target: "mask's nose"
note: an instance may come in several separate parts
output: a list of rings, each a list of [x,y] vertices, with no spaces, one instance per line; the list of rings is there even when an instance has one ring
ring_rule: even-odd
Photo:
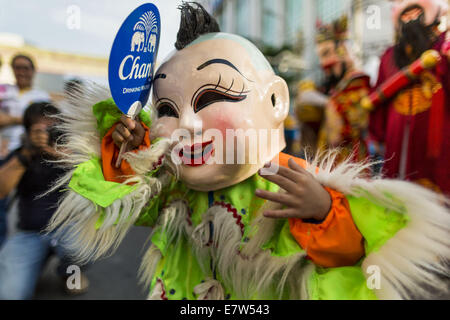
[[[186,106],[180,116],[180,128],[185,133],[181,135],[186,138],[193,138],[202,136],[203,128],[203,122],[201,118],[198,114],[194,112],[191,106]],[[190,137],[186,137],[187,134]]]

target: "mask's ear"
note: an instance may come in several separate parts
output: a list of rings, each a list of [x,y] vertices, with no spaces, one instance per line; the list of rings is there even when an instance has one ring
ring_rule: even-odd
[[[266,99],[268,99],[273,109],[273,119],[275,123],[275,127],[277,127],[284,122],[287,117],[289,113],[289,92],[287,84],[283,79],[277,76],[274,76],[271,81],[268,89],[266,95]]]

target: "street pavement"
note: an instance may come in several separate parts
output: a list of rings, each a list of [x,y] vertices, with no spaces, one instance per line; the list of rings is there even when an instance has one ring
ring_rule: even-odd
[[[137,227],[133,227],[123,241],[114,255],[94,263],[87,269],[85,273],[89,280],[90,284],[88,292],[76,296],[72,296],[65,293],[64,286],[65,282],[56,274],[56,268],[58,264],[58,258],[52,258],[46,266],[38,284],[35,295],[35,299],[42,300],[132,300],[141,300],[146,299],[147,293],[142,286],[138,285],[138,271],[142,257],[145,252],[143,249],[148,247],[147,240],[151,232],[151,228]]]

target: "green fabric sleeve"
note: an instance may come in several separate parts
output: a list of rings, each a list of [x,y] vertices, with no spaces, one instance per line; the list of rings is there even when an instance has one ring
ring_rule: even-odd
[[[364,237],[366,254],[367,255],[374,251],[378,250],[385,242],[391,238],[401,229],[406,226],[406,225],[410,219],[406,214],[393,211],[379,205],[378,205],[366,198],[361,197],[357,198],[352,196],[347,196],[349,203],[353,219],[358,229]]]
[[[117,199],[119,199],[129,194],[136,189],[134,188],[136,187],[108,181],[105,180],[103,175],[100,158],[96,157],[77,166],[69,184],[69,188],[101,207],[105,208],[109,206]]]
[[[88,199],[100,207],[105,208],[109,206],[115,201],[128,195],[135,190],[135,186],[106,181],[104,178],[101,166],[101,162],[99,158],[94,158],[79,165],[78,165],[74,172],[68,187],[75,192]],[[156,222],[163,199],[158,196],[153,198],[143,210],[135,224],[139,226],[153,226]],[[104,218],[103,213],[97,222],[96,227],[99,228],[102,224]]]
[[[365,251],[366,255],[378,250],[383,245],[408,223],[409,218],[406,214],[399,212],[395,212],[375,203],[368,198],[360,197],[347,196],[354,222],[358,229],[364,237],[365,243]],[[316,300],[370,300],[377,299],[373,290],[369,289],[367,282],[360,264],[354,266],[333,268],[326,268],[316,267],[309,280],[309,294],[311,299]]]
[[[97,121],[97,128],[100,134],[100,137],[103,138],[112,126],[119,121],[121,116],[123,113],[118,108],[114,102],[112,98],[99,102],[92,107],[94,115]],[[149,128],[151,125],[151,117],[149,112],[143,109],[139,114],[140,120],[146,124]]]
[[[289,222],[286,218],[282,220],[279,220],[275,229],[273,237],[263,246],[262,250],[270,250],[272,256],[281,257],[287,257],[304,251],[292,235],[290,231],[290,227]]]
[[[310,276],[308,290],[309,288],[309,295],[311,300],[376,300],[377,298],[373,291],[368,287],[367,282],[360,266],[353,266],[351,267],[330,268],[326,269],[317,267]]]

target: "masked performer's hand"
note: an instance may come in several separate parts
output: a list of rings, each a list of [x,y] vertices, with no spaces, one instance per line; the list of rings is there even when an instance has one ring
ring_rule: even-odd
[[[127,151],[133,150],[139,147],[142,143],[144,139],[145,134],[145,130],[140,121],[131,119],[126,116],[127,115],[122,115],[120,121],[116,126],[114,131],[112,134],[112,138],[117,147],[121,147],[122,143],[128,141]]]
[[[326,218],[330,210],[332,201],[330,195],[324,187],[307,171],[291,158],[288,163],[288,168],[271,163],[265,165],[265,168],[271,167],[276,169],[276,174],[265,174],[263,169],[259,171],[260,175],[266,179],[280,186],[286,192],[280,192],[276,193],[258,189],[255,193],[258,197],[284,205],[285,208],[278,210],[268,210],[263,213],[265,217],[272,218],[289,218],[312,219],[320,221]]]

